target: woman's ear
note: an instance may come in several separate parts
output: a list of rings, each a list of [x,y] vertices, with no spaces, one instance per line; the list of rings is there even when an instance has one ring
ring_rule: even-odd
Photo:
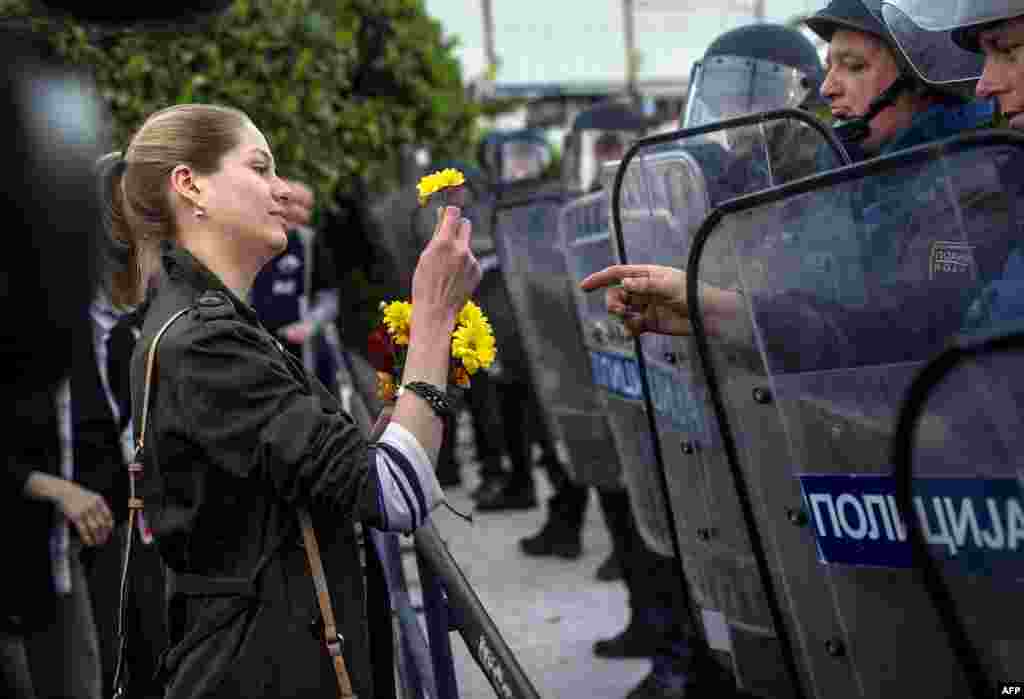
[[[189,203],[195,208],[199,208],[201,191],[198,185],[196,173],[191,168],[186,165],[180,164],[173,169],[171,175],[171,185],[173,193],[180,197]]]

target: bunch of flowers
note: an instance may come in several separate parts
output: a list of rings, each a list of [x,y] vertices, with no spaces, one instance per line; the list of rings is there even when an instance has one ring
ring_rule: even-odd
[[[377,393],[379,400],[394,401],[407,355],[409,341],[412,304],[405,301],[381,302],[382,322],[369,336],[369,358],[377,373]],[[462,388],[469,388],[471,376],[491,366],[496,357],[496,346],[492,328],[486,316],[474,302],[468,301],[459,314],[451,342],[451,356],[449,376],[449,383]]]
[[[380,399],[386,401],[394,400],[404,367],[409,344],[412,303],[405,301],[381,302],[382,319],[380,325],[371,332],[369,339],[369,358],[377,373],[377,392]],[[489,320],[475,303],[468,301],[459,313],[452,337],[449,383],[462,388],[470,387],[470,377],[480,370],[490,367],[496,357],[495,338]],[[418,199],[421,206],[425,206],[435,195],[443,199],[442,203],[461,206],[465,177],[459,170],[448,168],[422,177],[417,186]]]

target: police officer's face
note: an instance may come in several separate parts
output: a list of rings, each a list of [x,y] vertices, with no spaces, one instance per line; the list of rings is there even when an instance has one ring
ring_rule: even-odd
[[[272,154],[264,136],[254,125],[249,124],[241,131],[239,144],[223,157],[220,171],[199,178],[202,201],[210,225],[238,244],[240,250],[253,254],[271,256],[283,250],[287,244],[287,231],[290,225],[286,218],[290,186],[277,176]]]
[[[982,98],[997,98],[1002,113],[1009,118],[1011,127],[1024,130],[1024,16],[1000,24],[979,34],[980,45],[985,55],[984,72],[976,88],[977,95]]]
[[[867,33],[840,29],[833,36],[826,61],[827,75],[821,89],[822,96],[829,100],[832,114],[837,119],[849,119],[866,113],[872,101],[888,88],[899,75],[899,68],[891,51],[882,41]],[[914,114],[913,106],[904,94],[895,104],[879,113],[871,122],[871,134],[862,145],[869,150],[877,150],[880,145],[910,124]]]

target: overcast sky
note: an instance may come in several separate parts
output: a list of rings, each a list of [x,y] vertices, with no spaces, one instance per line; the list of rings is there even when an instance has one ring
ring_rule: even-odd
[[[502,62],[498,80],[504,83],[623,79],[625,70],[622,0],[492,0],[495,29],[495,49]],[[692,62],[700,57],[709,42],[724,31],[752,21],[751,0],[634,0],[636,45],[642,54],[640,78],[687,78]],[[481,73],[485,64],[481,0],[425,0],[428,12],[443,23],[446,33],[460,40],[459,52],[467,80]],[[766,20],[783,22],[799,14],[815,11],[825,5],[827,0],[765,0]]]

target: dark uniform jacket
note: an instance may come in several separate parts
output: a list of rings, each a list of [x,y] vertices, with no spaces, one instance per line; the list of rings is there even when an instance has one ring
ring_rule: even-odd
[[[773,373],[788,373],[925,359],[941,349],[946,339],[964,327],[966,312],[981,285],[992,279],[1005,262],[1018,225],[1012,193],[1001,193],[1004,177],[998,164],[973,162],[960,173],[946,173],[946,162],[928,163],[912,172],[904,170],[866,180],[836,193],[836,200],[830,207],[820,197],[814,200],[824,212],[817,218],[800,213],[800,219],[817,224],[807,237],[838,246],[826,251],[829,264],[819,268],[794,252],[786,253],[795,260],[803,260],[804,268],[789,275],[801,288],[758,298],[754,309]],[[991,110],[975,104],[958,109],[938,106],[921,115],[884,151],[883,155],[979,127]],[[949,204],[949,178],[957,176],[958,209]],[[821,281],[835,283],[829,294],[810,287]],[[970,233],[970,240],[961,241],[961,227]]]
[[[355,521],[379,525],[378,486],[366,440],[339,404],[258,322],[254,313],[186,250],[170,246],[163,252],[164,273],[147,311],[141,337],[132,360],[133,415],[136,433],[141,427],[146,358],[156,332],[179,309],[190,309],[163,335],[158,348],[142,460],[146,469],[142,486],[147,516],[168,571],[169,647],[161,663],[169,697],[335,697],[338,689],[332,667],[314,630],[319,612],[296,517],[296,507],[308,507],[313,517],[335,612],[345,643],[345,655],[355,691],[362,697],[372,697],[363,584]]]

